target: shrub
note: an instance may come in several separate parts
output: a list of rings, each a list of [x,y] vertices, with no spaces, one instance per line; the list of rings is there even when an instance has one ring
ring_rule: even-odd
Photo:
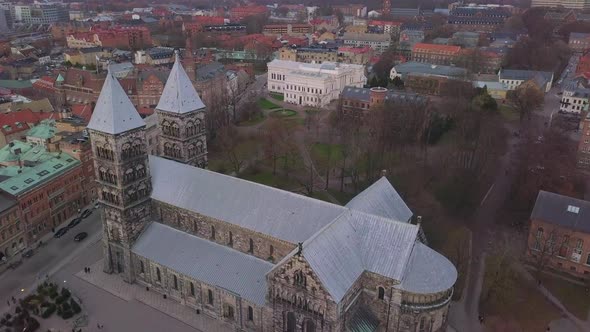
[[[26,331],[28,332],[37,330],[40,326],[39,322],[34,318],[32,317],[28,317],[26,320],[26,324],[27,328]]]
[[[72,317],[73,316],[73,312],[70,310],[68,310],[63,312],[61,317],[64,319],[68,319]]]
[[[43,318],[47,318],[51,316],[55,311],[56,310],[56,306],[53,304],[51,304],[42,312],[41,317]]]
[[[72,309],[75,314],[77,314],[81,312],[81,308],[77,302],[72,299],[70,299],[70,304]]]
[[[8,320],[9,320],[13,317],[12,316],[10,313],[6,313],[5,315],[5,319]]]
[[[67,297],[65,297],[62,295],[63,296],[59,296],[55,299],[55,303],[59,305],[60,304],[61,304],[67,300]]]
[[[6,322],[7,321],[6,318],[2,318],[1,320],[0,318],[0,325],[4,325]]]
[[[57,291],[53,290],[49,293],[49,297],[52,299],[55,299],[58,295]]]
[[[15,312],[16,314],[21,313],[22,310],[20,306],[17,306],[15,310]]]
[[[71,309],[71,307],[69,303],[67,302],[65,302],[61,304],[62,310],[62,311],[66,311]]]
[[[71,293],[70,292],[67,288],[63,288],[61,292],[61,296],[66,298],[66,299],[70,297]]]

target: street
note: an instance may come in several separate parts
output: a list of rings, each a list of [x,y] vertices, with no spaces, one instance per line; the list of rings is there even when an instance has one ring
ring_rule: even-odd
[[[102,209],[94,210],[92,214],[60,238],[52,238],[45,245],[38,249],[32,257],[23,259],[23,263],[14,270],[8,270],[0,275],[0,294],[2,294],[0,301],[0,312],[7,311],[6,300],[13,296],[17,298],[22,296],[21,289],[26,293],[34,287],[39,280],[43,281],[46,275],[52,276],[59,270],[87,247],[101,239],[102,226],[100,217]],[[80,232],[84,232],[88,233],[88,237],[80,242],[73,241],[74,236]],[[67,221],[62,226],[67,225]]]

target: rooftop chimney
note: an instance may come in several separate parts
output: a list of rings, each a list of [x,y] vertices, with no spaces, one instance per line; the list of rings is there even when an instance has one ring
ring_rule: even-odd
[[[384,168],[381,172],[381,176],[384,177],[387,175],[387,170],[385,169]]]
[[[417,216],[417,224],[416,222],[417,226],[419,226],[420,228],[422,220],[422,216]]]

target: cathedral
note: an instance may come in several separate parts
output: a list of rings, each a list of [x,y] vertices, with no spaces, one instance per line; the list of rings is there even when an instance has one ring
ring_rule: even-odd
[[[139,284],[193,309],[195,314],[212,316],[234,331],[332,332],[341,331],[380,331],[427,332],[444,330],[457,272],[451,262],[427,246],[419,223],[411,224],[413,214],[386,178],[382,177],[344,206],[340,206],[207,170],[207,148],[204,121],[206,107],[195,90],[190,79],[177,57],[156,109],[160,134],[159,157],[147,154],[144,122],[115,77],[109,71],[88,126],[91,141],[100,201],[104,208],[102,216],[103,228],[104,272],[117,274],[127,282]]]

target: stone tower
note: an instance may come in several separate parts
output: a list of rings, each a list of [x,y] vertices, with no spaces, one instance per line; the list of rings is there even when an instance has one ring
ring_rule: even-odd
[[[120,273],[127,282],[134,282],[134,274],[131,262],[131,246],[149,222],[150,208],[151,182],[145,136],[145,124],[118,81],[109,70],[88,126],[91,142],[98,188],[99,200],[104,208],[102,217],[103,227],[104,271],[108,273]]]
[[[207,150],[205,126],[205,106],[192,84],[179,59],[177,54],[176,59],[167,81],[162,95],[156,108],[158,116],[158,124],[160,131],[160,156],[202,168],[207,168]]]

